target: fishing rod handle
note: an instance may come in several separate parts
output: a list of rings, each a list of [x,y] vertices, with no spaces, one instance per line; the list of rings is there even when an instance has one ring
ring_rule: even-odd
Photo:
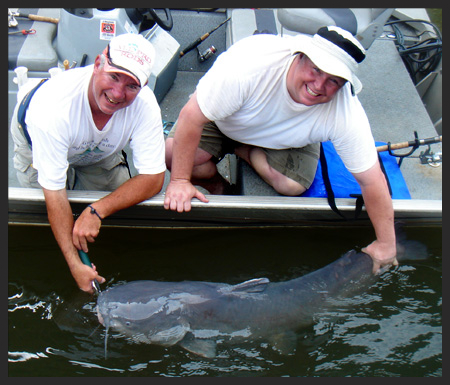
[[[59,23],[59,19],[51,17],[37,15],[33,14],[25,13],[20,12],[18,15],[15,16],[19,17],[28,18],[28,19],[36,21],[48,22],[52,23],[57,24]]]
[[[92,267],[92,264],[87,253],[86,253],[82,250],[78,250],[79,255],[82,262],[86,265],[90,267]],[[96,279],[92,281],[92,285],[97,294],[101,292],[100,286],[97,280]]]
[[[203,41],[202,38],[198,38],[195,42],[192,43],[180,52],[180,57],[184,56],[185,54],[189,52],[196,47]]]
[[[89,258],[87,253],[86,253],[82,250],[78,250],[79,255],[82,262],[86,265],[90,267],[92,267],[92,264]]]
[[[376,151],[381,152],[386,151],[390,148],[392,150],[400,149],[414,146],[415,145],[421,145],[432,144],[440,142],[442,142],[442,135],[434,137],[425,139],[419,139],[412,141],[402,142],[393,144],[387,145],[378,146]]]

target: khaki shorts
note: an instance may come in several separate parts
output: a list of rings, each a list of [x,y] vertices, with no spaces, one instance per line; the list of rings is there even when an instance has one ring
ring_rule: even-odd
[[[130,178],[130,175],[126,160],[122,153],[116,153],[93,165],[81,167],[69,167],[67,173],[67,178],[66,189],[72,190],[113,191]],[[11,120],[11,132],[14,144],[14,156],[13,160],[18,180],[21,186],[29,188],[42,188],[38,182],[38,171],[32,166],[32,152],[22,130],[18,127],[17,116],[17,106]]]
[[[116,165],[111,169],[104,168],[103,161],[91,166],[79,167],[69,167],[67,173],[66,190],[72,190],[113,191],[130,178],[129,170],[125,163],[121,154],[114,154]],[[30,164],[22,171],[16,169],[17,179],[22,187],[35,188],[42,188],[38,182],[38,171]]]
[[[269,165],[282,174],[299,183],[306,188],[310,187],[314,179],[320,153],[320,143],[314,143],[301,148],[281,149],[282,150],[261,148],[266,155]],[[242,144],[225,136],[218,128],[214,122],[205,123],[199,145],[199,147],[212,155],[215,162],[219,162],[227,153],[234,153],[235,148]],[[175,133],[177,124],[175,123],[168,135],[169,138],[173,138]]]

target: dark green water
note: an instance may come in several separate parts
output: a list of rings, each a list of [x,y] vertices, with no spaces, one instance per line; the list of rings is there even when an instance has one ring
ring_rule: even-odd
[[[295,354],[282,356],[264,344],[254,342],[233,346],[221,345],[216,359],[199,358],[176,346],[166,348],[155,346],[130,344],[125,339],[108,337],[108,359],[104,357],[104,329],[99,326],[94,312],[95,302],[93,298],[78,291],[48,227],[8,226],[8,371],[9,376],[214,376],[406,376],[411,377],[442,376],[442,228],[405,228],[408,238],[418,240],[428,245],[429,255],[425,261],[408,261],[384,273],[377,282],[356,296],[345,300],[339,308],[326,313],[317,314],[313,325],[300,331]],[[371,228],[321,228],[181,230],[131,229],[104,228],[96,242],[90,246],[89,255],[107,281],[103,288],[119,282],[146,279],[171,281],[196,280],[223,282],[234,284],[255,277],[266,277],[273,281],[289,280],[315,270],[331,262],[353,247],[363,247],[372,240]]]

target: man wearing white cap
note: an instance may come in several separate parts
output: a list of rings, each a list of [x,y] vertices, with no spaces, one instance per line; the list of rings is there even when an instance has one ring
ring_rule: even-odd
[[[195,197],[204,202],[209,201],[193,184],[201,185],[211,193],[225,193],[227,184],[217,171],[216,164],[226,153],[234,153],[249,163],[262,178],[282,195],[301,195],[313,182],[319,157],[320,143],[330,140],[347,168],[360,184],[366,208],[376,232],[377,239],[365,249],[376,262],[376,266],[395,263],[396,248],[392,204],[385,178],[380,168],[374,141],[366,114],[356,95],[363,88],[356,74],[358,64],[365,58],[365,50],[349,32],[337,27],[323,27],[315,35],[281,36],[259,34],[238,41],[219,57],[211,68],[200,81],[195,92],[183,109],[166,142],[166,162],[171,172],[171,179],[165,194],[165,208],[181,212],[191,210],[191,199]]]
[[[56,239],[78,286],[85,291],[92,291],[91,283],[95,279],[102,283],[105,279],[97,274],[96,269],[83,265],[78,255],[78,250],[88,251],[87,242],[93,242],[99,233],[102,220],[117,211],[134,205],[157,194],[162,188],[166,168],[164,156],[164,140],[160,109],[153,92],[146,86],[155,58],[154,48],[143,36],[136,34],[124,34],[113,38],[103,52],[97,56],[93,65],[66,71],[40,85],[30,100],[24,118],[17,105],[11,125],[11,130],[15,145],[14,163],[21,186],[43,188],[49,221]],[[75,222],[65,189],[111,191],[110,194],[86,207]],[[135,166],[139,174],[131,178],[123,150],[128,143],[131,147]]]

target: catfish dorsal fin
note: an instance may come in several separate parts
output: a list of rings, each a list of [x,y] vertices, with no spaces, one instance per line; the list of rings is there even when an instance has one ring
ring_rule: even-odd
[[[257,279],[252,279],[233,286],[232,285],[231,291],[234,292],[240,292],[244,291],[250,293],[262,292],[266,289],[267,285],[270,281],[269,279],[265,278],[255,278]]]
[[[267,286],[270,282],[270,280],[266,278],[255,278],[257,279],[252,279],[232,286],[227,289],[231,293],[239,293],[243,292],[248,293],[256,293],[263,292],[266,288]]]

